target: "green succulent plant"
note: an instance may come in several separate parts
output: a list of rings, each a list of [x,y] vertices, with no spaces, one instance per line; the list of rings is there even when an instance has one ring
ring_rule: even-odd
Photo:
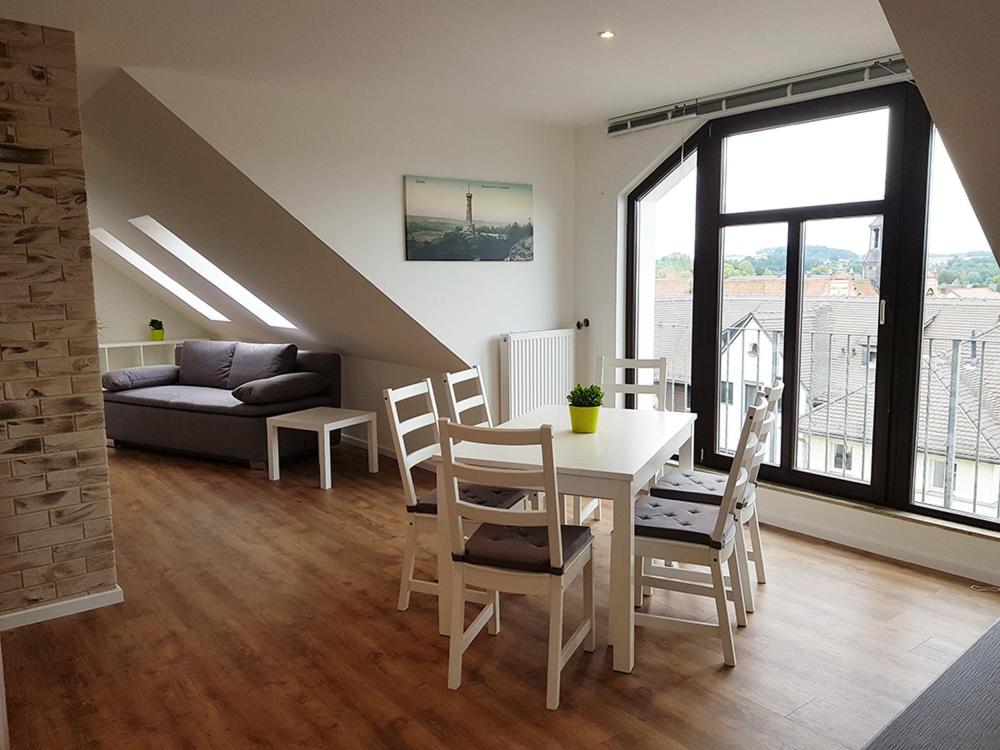
[[[585,387],[578,383],[567,396],[568,401],[570,406],[581,407],[599,407],[603,405],[605,395],[602,389],[596,384]]]

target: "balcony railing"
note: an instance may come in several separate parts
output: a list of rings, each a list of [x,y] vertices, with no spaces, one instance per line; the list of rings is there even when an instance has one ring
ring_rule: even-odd
[[[918,411],[918,459],[916,468],[914,501],[993,518],[1000,518],[1000,394],[1000,360],[992,349],[999,343],[997,339],[924,337],[923,343]]]
[[[974,338],[924,337],[921,357],[913,501],[1000,520],[1000,337]],[[795,468],[859,482],[870,482],[878,335],[805,330],[801,335]],[[757,328],[730,328],[723,332],[724,349],[720,354],[720,380],[731,384],[731,401],[720,391],[718,450],[728,452],[745,410],[746,393],[754,386],[765,386],[783,371],[783,331]],[[691,379],[690,373],[670,364],[689,361],[689,354],[677,349],[690,341],[690,326],[664,324],[657,338],[656,356],[668,356],[670,408],[686,409]],[[768,461],[778,462],[780,434],[771,443]]]

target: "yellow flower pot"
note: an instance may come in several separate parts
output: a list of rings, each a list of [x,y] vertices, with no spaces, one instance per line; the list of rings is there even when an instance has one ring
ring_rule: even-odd
[[[150,333],[152,341],[164,341],[164,333],[165,333],[163,329],[151,329]]]
[[[569,406],[572,430],[575,433],[589,434],[597,432],[600,411],[601,407],[585,407]]]

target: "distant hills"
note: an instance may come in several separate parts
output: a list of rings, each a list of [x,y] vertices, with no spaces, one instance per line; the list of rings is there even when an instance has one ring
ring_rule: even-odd
[[[961,254],[931,256],[927,264],[937,273],[939,283],[946,287],[979,287],[1000,288],[1000,268],[991,252],[973,251]],[[804,249],[804,272],[809,275],[828,275],[839,271],[861,275],[861,255],[850,250],[822,245],[806,245]],[[740,258],[730,258],[725,261],[723,269],[724,277],[739,276],[784,276],[786,272],[786,249],[782,247],[767,247]],[[691,278],[694,263],[690,256],[680,253],[672,253],[656,260],[656,277],[673,276]]]

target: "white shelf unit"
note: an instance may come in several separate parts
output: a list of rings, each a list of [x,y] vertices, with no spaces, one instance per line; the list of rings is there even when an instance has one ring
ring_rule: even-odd
[[[138,355],[138,365],[145,365],[147,348],[170,347],[170,352],[175,345],[183,343],[183,340],[166,340],[160,341],[145,340],[141,341],[115,342],[99,342],[101,372],[105,372],[111,369],[110,359],[112,350],[134,350]],[[173,359],[169,356],[168,361],[172,363]],[[156,362],[159,363],[162,358],[158,357]]]

